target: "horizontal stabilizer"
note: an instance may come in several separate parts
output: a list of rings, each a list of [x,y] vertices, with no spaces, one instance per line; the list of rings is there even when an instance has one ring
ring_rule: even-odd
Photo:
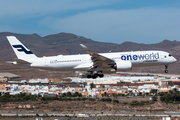
[[[5,63],[13,63],[15,61],[5,61]]]
[[[31,63],[21,59],[12,59],[15,61],[20,64],[31,64]]]

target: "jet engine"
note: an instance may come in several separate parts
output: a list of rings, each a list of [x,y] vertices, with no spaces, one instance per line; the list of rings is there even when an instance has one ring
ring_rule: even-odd
[[[113,66],[116,71],[122,71],[131,70],[132,68],[132,62],[130,61],[117,61],[119,62],[115,62],[117,63]]]

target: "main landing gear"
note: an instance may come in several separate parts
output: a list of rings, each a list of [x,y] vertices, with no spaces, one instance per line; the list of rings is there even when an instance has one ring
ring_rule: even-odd
[[[102,74],[102,72],[95,73],[91,72],[91,74],[87,75],[87,78],[91,78],[96,79],[98,77],[102,78],[103,76],[104,78],[104,74]]]
[[[168,71],[167,68],[168,70],[168,65],[165,65],[165,73],[168,73]]]

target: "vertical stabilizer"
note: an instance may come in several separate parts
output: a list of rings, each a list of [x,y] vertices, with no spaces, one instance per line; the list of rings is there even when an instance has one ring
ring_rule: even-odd
[[[7,38],[11,46],[15,53],[19,60],[20,59],[25,60],[37,58],[37,56],[35,55],[28,49],[14,36],[7,36]]]

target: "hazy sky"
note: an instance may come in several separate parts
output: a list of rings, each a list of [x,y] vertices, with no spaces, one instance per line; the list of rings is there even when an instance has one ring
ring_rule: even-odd
[[[128,41],[139,43],[156,43],[160,42],[165,39],[171,40],[175,40],[180,41],[180,0],[0,0],[0,32],[11,32],[23,34],[31,34],[36,33],[40,35],[40,36],[44,36],[52,34],[56,34],[62,32],[71,33],[91,39],[97,41],[103,42],[120,43]]]

